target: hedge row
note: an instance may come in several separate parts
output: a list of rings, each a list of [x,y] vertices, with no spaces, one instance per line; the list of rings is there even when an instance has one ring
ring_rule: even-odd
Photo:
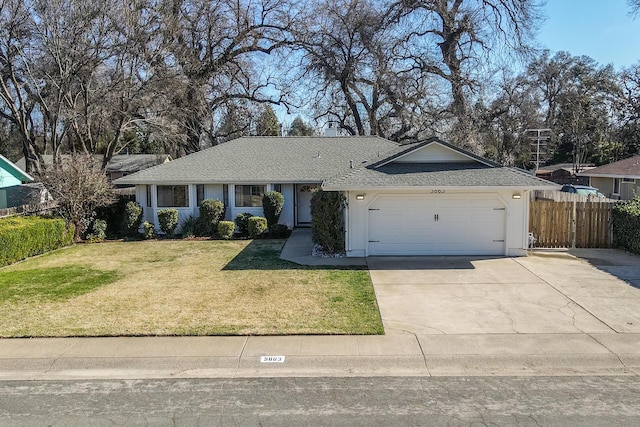
[[[615,206],[613,210],[613,221],[614,245],[625,249],[636,254],[640,254],[640,197],[637,197],[632,200]]]
[[[32,217],[12,217],[0,220],[0,266],[4,266],[29,257],[47,252],[71,244],[73,240],[74,232],[73,228],[67,228],[63,219],[48,219]]]

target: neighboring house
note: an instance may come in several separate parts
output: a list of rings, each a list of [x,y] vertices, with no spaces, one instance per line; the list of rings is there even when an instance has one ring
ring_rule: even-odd
[[[157,223],[157,210],[170,207],[178,209],[181,221],[190,215],[197,215],[199,203],[204,199],[221,199],[227,208],[226,219],[233,219],[238,213],[245,212],[262,215],[261,198],[265,191],[278,190],[284,195],[285,201],[280,221],[290,227],[309,226],[311,221],[310,202],[313,192],[319,188],[343,192],[347,200],[345,215],[347,256],[392,255],[524,255],[528,246],[529,191],[539,189],[557,189],[557,185],[512,168],[504,167],[436,139],[403,146],[378,137],[243,137],[119,179],[115,184],[136,185],[136,198],[144,208],[144,220]]]
[[[11,194],[24,183],[32,182],[33,178],[16,165],[0,154],[0,209],[17,206],[13,200]]]
[[[579,175],[589,177],[589,185],[598,188],[601,193],[610,198],[616,199],[627,200],[633,199],[635,195],[640,195],[640,154],[636,156],[601,166],[584,172]]]
[[[588,178],[576,175],[575,170],[575,165],[572,163],[562,163],[546,166],[541,166],[535,173],[537,177],[541,178],[560,184],[588,185]],[[593,165],[582,165],[580,171],[581,172],[595,168]]]
[[[119,154],[112,157],[108,163],[105,169],[106,174],[109,180],[112,181],[122,177],[157,165],[166,163],[172,160],[171,156],[167,154]],[[53,165],[53,155],[42,155],[43,164],[48,167]],[[93,155],[93,160],[97,166],[102,166],[103,155]],[[16,164],[24,170],[25,164],[25,160],[23,156]],[[67,155],[61,155],[62,162],[70,157]]]
[[[120,154],[112,157],[110,161],[107,163],[106,172],[109,180],[113,181],[117,179],[152,167],[172,161],[172,157],[167,154]]]

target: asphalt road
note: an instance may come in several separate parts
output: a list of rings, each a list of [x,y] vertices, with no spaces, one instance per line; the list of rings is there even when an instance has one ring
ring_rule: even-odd
[[[131,380],[107,381],[0,381],[0,426],[111,426],[115,425],[186,426],[237,426],[332,426],[336,425],[361,426],[383,425],[388,426],[464,426],[503,425],[534,426],[621,426],[640,425],[640,378],[633,376],[612,377],[436,377],[314,378]]]

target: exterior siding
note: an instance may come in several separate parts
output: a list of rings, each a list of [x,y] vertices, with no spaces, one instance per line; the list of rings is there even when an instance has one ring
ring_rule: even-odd
[[[157,231],[159,227],[157,216],[158,210],[167,208],[157,208],[157,185],[150,185],[150,193],[151,197],[150,204],[147,200],[147,185],[136,185],[136,199],[143,208],[143,221],[154,223]],[[294,184],[282,184],[282,192],[285,200],[279,223],[286,224],[291,229],[294,225]],[[263,216],[263,211],[262,207],[235,207],[235,186],[232,184],[228,184],[228,205],[226,208],[225,219],[233,221],[237,215],[244,212],[248,212],[258,216]],[[175,207],[179,214],[179,220],[180,224],[192,214],[196,218],[199,214],[199,209],[197,205],[197,193],[196,184],[190,184],[188,189],[189,193],[189,207]],[[205,187],[205,199],[211,199],[224,201],[224,188],[223,184],[207,184]],[[272,191],[274,185],[270,184],[266,187],[266,191]],[[170,182],[163,185],[172,185]]]
[[[612,198],[614,186],[614,178],[598,177],[590,177],[590,185],[593,187],[598,188],[601,193],[608,197]]]
[[[3,168],[0,163],[0,188],[4,188],[22,184],[22,181],[8,171]]]

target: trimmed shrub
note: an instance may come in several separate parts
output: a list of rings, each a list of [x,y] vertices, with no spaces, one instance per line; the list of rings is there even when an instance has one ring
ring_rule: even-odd
[[[227,240],[232,238],[233,236],[234,231],[235,227],[235,223],[232,221],[220,221],[218,224],[218,234],[222,239],[226,239]]]
[[[264,215],[267,220],[268,228],[278,223],[279,218],[284,204],[284,198],[282,194],[276,191],[272,191],[264,194],[262,200],[263,209]]]
[[[66,246],[72,243],[74,235],[73,225],[67,228],[63,219],[46,219],[38,217],[13,217],[0,220],[0,267],[20,260]]]
[[[633,200],[616,205],[613,210],[613,235],[614,245],[625,249],[636,254],[640,254],[640,196],[636,196]]]
[[[129,201],[125,206],[125,219],[124,224],[125,230],[128,235],[136,235],[139,229],[142,222],[142,218],[143,210],[142,206],[137,202],[133,201]]]
[[[191,215],[188,217],[182,222],[181,227],[180,234],[184,237],[192,237],[196,235],[195,229],[196,230],[197,219]]]
[[[155,237],[155,226],[154,224],[147,221],[146,220],[143,224],[143,238],[146,239],[151,239]]]
[[[251,217],[253,217],[253,214],[248,212],[244,212],[246,213],[241,213],[236,216],[235,221],[236,226],[237,224],[239,234],[243,235],[244,236],[248,235],[249,231],[248,226],[248,222]]]
[[[122,237],[128,235],[126,223],[127,218],[126,207],[127,203],[131,201],[130,196],[119,196],[116,202],[108,206],[97,208],[95,218],[105,220],[107,224],[107,236],[115,238]],[[91,235],[93,230],[88,230]],[[91,220],[88,225],[92,225]]]
[[[199,216],[196,225],[195,233],[199,236],[213,236],[217,230],[219,221],[224,217],[225,207],[222,201],[218,200],[207,199],[202,201],[199,210]]]
[[[319,190],[312,196],[311,203],[312,229],[312,240],[325,253],[332,255],[344,253],[345,249],[344,222],[343,212],[346,205],[346,201],[343,195],[338,192],[330,192]]]
[[[158,220],[160,228],[162,232],[169,236],[173,236],[178,224],[178,220],[179,218],[177,209],[163,209],[158,211]]]
[[[93,223],[91,227],[91,232],[87,236],[87,240],[90,242],[100,242],[106,239],[107,222],[106,220],[96,219]]]
[[[267,220],[263,217],[253,216],[248,219],[248,227],[249,237],[253,239],[260,237],[267,229]]]
[[[287,226],[288,225],[283,224],[273,224],[269,229],[269,237],[277,239],[282,238],[286,238],[290,235],[290,231]]]

